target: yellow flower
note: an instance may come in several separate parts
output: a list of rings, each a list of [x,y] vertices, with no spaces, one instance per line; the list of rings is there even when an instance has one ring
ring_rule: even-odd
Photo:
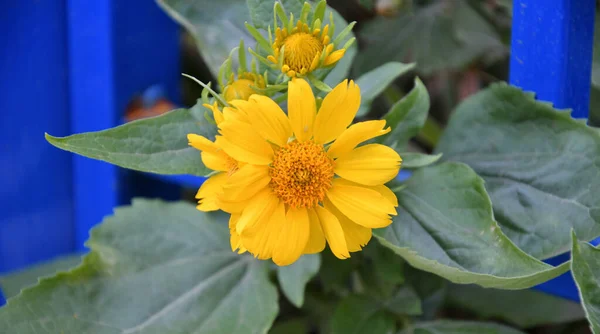
[[[219,82],[223,97],[226,102],[237,99],[246,100],[253,94],[261,94],[260,90],[267,87],[266,78],[258,73],[254,57],[252,60],[248,69],[244,43],[241,39],[239,46],[233,49],[231,53],[221,66],[219,70],[218,81]],[[236,52],[239,66],[235,74],[232,67],[233,62],[233,58]]]
[[[354,42],[353,38],[343,46],[338,45],[351,30],[354,24],[353,22],[333,40],[333,19],[330,15],[330,23],[323,27],[322,22],[327,2],[322,1],[316,6],[312,19],[309,23],[308,16],[311,9],[310,4],[305,3],[299,20],[294,23],[293,14],[288,18],[283,11],[279,2],[275,3],[275,11],[280,19],[281,25],[275,20],[275,39],[270,38],[271,46],[267,49],[270,54],[265,58],[274,66],[290,77],[303,76],[320,68],[332,66],[344,56],[346,49]]]
[[[394,193],[384,185],[398,174],[401,162],[400,156],[392,148],[379,144],[358,145],[365,141],[389,132],[384,120],[368,121],[350,125],[360,105],[360,89],[354,83],[346,80],[333,89],[324,99],[317,114],[315,98],[307,81],[295,78],[289,84],[288,115],[272,100],[265,96],[252,95],[248,101],[238,100],[230,101],[235,108],[225,108],[215,142],[208,145],[203,137],[190,135],[190,143],[201,151],[206,165],[219,173],[210,177],[199,190],[200,210],[207,211],[205,203],[210,203],[209,209],[219,208],[231,214],[230,223],[232,250],[247,251],[260,259],[272,259],[277,265],[288,265],[297,260],[301,255],[322,252],[327,241],[334,255],[342,259],[350,257],[350,252],[360,251],[370,240],[373,228],[387,227],[391,222],[390,215],[396,215],[397,199]],[[234,160],[236,165],[227,163]]]
[[[264,89],[266,86],[265,82],[264,77],[255,73],[249,72],[242,72],[236,79],[232,73],[226,85],[223,89],[223,96],[227,102],[238,99],[244,100],[248,100],[251,95],[259,93],[255,88]]]

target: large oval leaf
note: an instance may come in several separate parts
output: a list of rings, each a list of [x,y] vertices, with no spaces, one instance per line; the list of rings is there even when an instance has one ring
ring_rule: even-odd
[[[444,159],[465,162],[484,178],[494,206],[494,214],[506,235],[522,249],[537,258],[545,259],[570,250],[570,230],[574,229],[579,238],[588,241],[600,236],[600,132],[570,117],[569,113],[555,110],[548,104],[535,101],[532,95],[505,84],[497,84],[475,95],[460,105],[451,119],[436,151],[444,153]]]
[[[594,247],[587,243],[579,241],[573,234],[571,270],[581,295],[582,303],[592,330],[594,334],[600,333],[600,249]]]
[[[409,11],[392,19],[380,17],[369,22],[362,27],[360,33],[363,37],[365,48],[358,56],[356,62],[357,67],[361,73],[368,71],[380,64],[391,61],[408,62],[416,62],[418,71],[427,75],[439,70],[454,69],[460,69],[479,59],[488,60],[494,60],[501,56],[505,55],[505,48],[493,26],[472,7],[468,1],[433,1],[425,6],[414,6],[415,11]]]
[[[270,25],[273,32],[274,31],[272,26],[274,17],[274,7],[275,1],[271,0],[246,0],[253,26],[260,29],[268,30]],[[284,9],[284,12],[288,15],[292,12],[295,19],[300,18],[304,1],[302,0],[278,0]]]
[[[291,303],[297,307],[301,307],[304,302],[304,296],[306,284],[318,273],[321,263],[321,259],[320,254],[308,254],[303,256],[294,263],[287,266],[277,267],[277,274],[279,283],[282,291]]]
[[[203,214],[187,203],[167,203],[160,201],[136,200],[131,207],[117,208],[114,216],[106,218],[103,223],[93,230],[87,244],[92,250],[85,258],[82,265],[74,270],[41,280],[37,286],[25,290],[19,295],[9,300],[7,306],[0,308],[0,333],[102,333],[186,333],[229,334],[266,333],[278,311],[276,289],[269,281],[266,263],[231,252],[229,244],[229,234],[226,219],[219,219],[214,215]]]
[[[210,138],[216,133],[216,126],[210,124],[203,116],[203,107],[197,105],[191,109],[178,109],[156,117],[138,120],[113,128],[101,131],[77,134],[60,138],[46,134],[46,140],[56,147],[94,159],[101,160],[126,168],[147,172],[162,174],[189,174],[202,176],[211,172],[203,164],[198,150],[188,145],[187,134],[192,133],[200,134]]]
[[[39,277],[50,276],[77,266],[82,262],[82,257],[80,253],[71,255],[58,257],[46,262],[36,264],[21,270],[9,273],[0,277],[0,294],[3,293],[6,298],[11,298],[17,295],[24,288],[37,284]]]
[[[427,322],[421,323],[414,325],[398,334],[524,334],[524,332],[501,325],[490,323],[462,321],[453,321],[441,320],[443,321]]]
[[[363,295],[351,294],[345,297],[338,305],[331,320],[331,334],[359,334],[363,333],[376,334],[386,334],[395,331],[396,325],[396,317],[405,317],[408,315],[417,315],[421,314],[421,302],[418,296],[411,288],[404,287],[399,289],[391,296],[385,299],[378,299],[371,295]]]
[[[494,319],[509,323],[522,328],[527,328],[545,325],[567,323],[577,321],[585,318],[584,311],[579,303],[532,289],[515,291],[492,289],[486,289],[473,285],[451,285],[448,290],[447,301],[451,307],[464,309],[475,315],[481,320]]]
[[[237,0],[199,1],[179,0],[157,0],[158,4],[175,20],[187,29],[195,38],[198,49],[214,77],[217,77],[220,66],[228,57],[232,49],[239,45],[240,39],[244,40],[246,46],[254,46],[254,40],[245,28],[244,23],[250,19],[248,8],[245,1]],[[234,56],[233,61],[237,61]]]
[[[502,232],[493,217],[491,203],[483,185],[483,180],[464,164],[448,162],[433,166],[416,170],[403,189],[397,193],[399,203],[398,214],[388,228],[377,231],[377,237],[383,245],[389,247],[408,261],[414,267],[437,274],[453,282],[462,284],[473,283],[486,287],[494,287],[506,289],[521,289],[528,288],[555,277],[568,270],[568,264],[557,267],[550,266],[528,255],[515,246]]]

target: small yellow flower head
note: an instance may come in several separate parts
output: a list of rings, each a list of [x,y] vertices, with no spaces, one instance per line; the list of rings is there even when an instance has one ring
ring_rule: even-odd
[[[246,100],[253,94],[261,94],[261,89],[266,88],[267,84],[265,77],[257,72],[255,60],[253,58],[249,69],[246,62],[245,48],[243,40],[241,40],[239,47],[233,49],[228,59],[221,66],[218,77],[222,92],[223,97],[226,102],[239,99]],[[236,74],[232,68],[233,56],[237,51],[239,66]]]
[[[223,92],[224,97],[227,102],[233,100],[239,99],[244,100],[248,100],[251,95],[260,93],[255,88],[263,89],[266,87],[264,78],[260,75],[250,72],[244,72],[236,78],[232,74],[226,86],[224,87]]]
[[[324,98],[318,111],[314,94],[308,83],[302,79],[294,78],[289,82],[287,115],[272,99],[261,95],[253,95],[247,100],[232,100],[229,107],[224,108],[218,122],[219,133],[214,142],[193,134],[188,136],[191,145],[202,151],[202,159],[206,166],[216,172],[203,184],[198,193],[198,209],[204,211],[220,209],[231,214],[229,225],[232,250],[247,251],[260,259],[272,259],[277,265],[288,265],[296,261],[301,255],[321,252],[327,242],[335,256],[341,259],[350,258],[350,252],[360,251],[371,239],[373,228],[382,228],[389,225],[398,205],[396,196],[385,184],[396,176],[400,168],[401,158],[392,148],[379,144],[359,145],[365,141],[389,132],[384,119],[351,124],[360,105],[360,89],[354,82],[346,80],[337,86]]]
[[[301,18],[294,22],[293,14],[289,17],[284,13],[280,3],[275,2],[275,12],[280,20],[274,20],[274,28],[275,38],[271,40],[270,54],[266,58],[270,63],[270,65],[279,69],[290,78],[303,76],[318,69],[331,66],[338,62],[344,55],[348,47],[352,44],[353,40],[341,47],[339,45],[342,40],[351,30],[354,23],[350,24],[334,41],[334,30],[333,18],[331,14],[329,24],[323,26],[322,22],[326,7],[326,1],[320,1],[313,12],[312,20],[307,20],[312,8],[309,3],[305,3],[302,12]]]

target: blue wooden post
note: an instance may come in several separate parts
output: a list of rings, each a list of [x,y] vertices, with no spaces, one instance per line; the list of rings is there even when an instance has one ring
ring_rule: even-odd
[[[119,176],[122,171],[108,164],[80,157],[54,148],[44,140],[44,131],[60,137],[79,132],[99,130],[120,124],[125,107],[132,96],[157,83],[166,89],[166,95],[177,102],[179,98],[179,27],[151,0],[66,1],[47,1],[23,0],[7,2],[0,13],[0,28],[9,38],[0,38],[0,108],[1,112],[0,133],[0,211],[0,274],[61,255],[82,250],[90,228],[112,212],[114,205],[128,201],[130,184],[123,185]],[[0,290],[0,306],[4,303]]]
[[[511,83],[526,90],[535,92],[538,99],[553,102],[557,108],[573,108],[573,118],[588,118],[591,77],[591,67],[593,47],[594,22],[596,10],[596,0],[513,0],[513,21],[511,50],[510,79]],[[579,300],[579,294],[569,272],[557,278],[536,287],[546,292],[574,300]],[[566,261],[571,257],[568,253],[546,261],[555,265]]]
[[[114,19],[112,1],[86,1],[70,0],[68,5],[71,113],[71,132],[76,133],[100,130],[114,126],[119,118],[116,102],[114,60],[116,51],[112,26]],[[117,171],[114,166],[101,162],[74,155],[74,168],[73,179],[75,199],[74,210],[76,225],[75,230],[76,244],[79,250],[83,250],[83,243],[87,238],[88,230],[97,223],[117,205]]]
[[[179,28],[153,1],[141,0],[119,1],[115,0],[97,1],[69,0],[68,4],[71,111],[71,132],[76,133],[105,129],[119,125],[128,102],[136,94],[155,84],[160,84],[167,89],[167,95],[173,99],[178,99],[180,77],[179,62]],[[122,185],[125,172],[107,163],[76,156],[74,160],[74,180],[76,235],[76,244],[79,250],[83,250],[83,243],[88,237],[89,229],[111,213],[116,205],[127,202],[128,185]]]
[[[4,2],[0,14],[0,28],[4,35],[0,40],[0,210],[0,273],[73,251],[74,242],[72,209],[71,154],[57,150],[45,141],[44,132],[62,136],[71,133],[69,121],[67,31],[66,18],[66,4],[62,1],[46,1],[25,0]]]
[[[510,79],[511,83],[526,90],[534,91],[539,100],[552,101],[557,108],[573,108],[573,118],[588,118],[591,77],[591,68],[596,0],[514,0],[510,71]]]

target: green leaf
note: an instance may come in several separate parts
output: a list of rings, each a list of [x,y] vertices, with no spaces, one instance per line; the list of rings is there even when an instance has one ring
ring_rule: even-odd
[[[275,325],[269,330],[268,334],[304,334],[309,333],[309,326],[305,319],[295,319],[297,318],[275,323]]]
[[[590,101],[589,122],[589,126],[600,127],[600,88],[592,85],[590,95]]]
[[[355,42],[347,49],[342,59],[337,62],[334,67],[324,79],[325,84],[331,87],[334,87],[349,77],[349,72],[353,64],[353,62],[358,51],[357,43]],[[334,21],[336,34],[334,36],[333,41],[338,35],[338,34],[348,26],[348,22],[335,10],[328,6],[325,12],[326,23],[328,21],[331,13]],[[352,30],[345,38],[349,40],[356,37]],[[342,43],[339,47],[343,46]]]
[[[288,266],[278,267],[277,272],[278,279],[282,290],[284,294],[292,304],[298,307],[302,306],[304,302],[304,292],[306,284],[316,275],[319,270],[321,262],[320,254],[303,255],[298,261]]]
[[[355,270],[358,265],[358,257],[352,257],[343,261],[342,261],[337,258],[329,251],[326,250],[321,253],[321,257],[322,263],[318,277],[323,285],[325,291],[330,292],[332,291],[340,293],[344,293],[349,285],[350,277],[351,273]]]
[[[361,106],[356,116],[359,117],[366,115],[368,112],[372,101],[384,91],[386,87],[390,85],[395,79],[409,71],[415,67],[415,64],[405,64],[397,62],[390,62],[380,66],[373,70],[360,76],[356,81],[356,84],[360,87],[361,93]]]
[[[375,6],[375,0],[359,0],[359,4],[363,6],[364,7],[369,10],[373,10]]]
[[[597,11],[596,16],[594,32],[594,42],[593,46],[594,50],[592,66],[592,85],[599,89],[600,89],[600,16]]]
[[[375,334],[380,333],[384,334],[393,332],[395,328],[396,317],[404,317],[408,315],[417,315],[421,314],[421,304],[418,296],[411,288],[403,287],[396,291],[394,295],[387,299],[381,300],[375,299],[373,296],[353,294],[348,296],[342,300],[336,309],[332,318],[331,329],[331,334],[350,334],[354,333],[359,334],[364,333]]]
[[[240,39],[243,39],[246,46],[254,47],[255,43],[243,24],[250,18],[248,8],[244,1],[236,0],[201,1],[175,0],[156,0],[160,7],[176,21],[188,30],[194,37],[199,51],[214,77],[218,77],[218,72],[221,65],[229,56],[230,51],[239,45]],[[234,68],[238,67],[238,60],[234,57]],[[273,22],[271,17],[268,22]],[[271,11],[273,5],[271,0]]]
[[[446,296],[448,281],[438,276],[425,271],[416,269],[410,266],[406,266],[405,274],[409,285],[413,287],[421,301],[422,314],[418,319],[425,320],[433,320],[442,306]]]
[[[490,323],[462,321],[456,321],[440,320],[442,321],[427,322],[419,323],[410,327],[399,333],[400,334],[524,334],[524,332],[501,325]]]
[[[404,268],[402,260],[397,257],[389,248],[383,246],[377,242],[371,242],[363,249],[364,255],[373,263],[372,271],[383,280],[395,284],[400,284],[404,282]]]
[[[421,301],[417,293],[411,288],[407,286],[403,286],[390,298],[384,301],[382,305],[385,310],[399,316],[406,315],[416,316],[422,314],[422,308]]]
[[[415,12],[408,12],[392,19],[380,17],[368,22],[360,31],[365,47],[357,57],[356,66],[362,74],[380,64],[391,61],[408,62],[416,62],[418,71],[426,75],[441,70],[452,69],[459,70],[479,59],[491,62],[506,55],[506,47],[502,44],[500,37],[491,24],[464,1],[433,1],[431,5],[424,7],[418,7]]]
[[[350,295],[341,301],[333,315],[331,326],[331,334],[360,334],[364,333],[375,334],[385,334],[393,332],[395,328],[395,318],[390,314],[383,311],[381,305],[375,301],[365,296],[355,295]]]
[[[579,320],[586,317],[580,304],[565,299],[533,290],[511,291],[492,289],[485,289],[477,286],[453,285],[448,290],[448,302],[452,307],[465,309],[483,319],[495,319],[502,320],[522,328],[526,328],[543,325],[565,323]]]
[[[582,122],[571,118],[569,113],[553,109],[549,104],[535,101],[532,95],[505,84],[496,84],[468,99],[458,106],[435,152],[444,152],[444,159],[459,161],[466,163],[485,179],[487,189],[494,204],[494,215],[508,237],[526,252],[539,259],[546,259],[570,250],[570,230],[574,229],[579,238],[589,241],[600,235],[600,133]]]
[[[335,310],[339,302],[338,296],[331,294],[323,293],[319,291],[314,291],[317,289],[313,289],[306,292],[305,304],[303,305],[302,312],[308,315],[311,323],[315,325],[318,329],[318,333],[330,333],[331,322]],[[339,262],[345,262],[344,260]]]
[[[435,163],[442,157],[441,153],[439,154],[431,155],[419,153],[409,152],[400,153],[402,160],[402,168],[408,168],[408,169],[425,167]]]
[[[148,333],[191,333],[230,334],[265,333],[274,321],[278,310],[276,289],[269,280],[267,263],[254,259],[248,255],[238,255],[230,250],[229,233],[224,215],[200,213],[192,204],[180,202],[170,203],[154,200],[134,200],[133,206],[117,208],[114,215],[105,219],[102,224],[92,230],[91,237],[86,244],[92,250],[84,258],[81,266],[71,271],[42,279],[37,286],[24,290],[21,294],[9,300],[7,305],[0,309],[0,333],[97,333],[101,334]]]
[[[393,129],[391,132],[375,140],[389,146],[395,147],[399,150],[404,150],[411,138],[417,135],[425,123],[430,104],[429,95],[426,88],[419,78],[416,78],[414,86],[410,93],[394,104],[384,118],[389,126]]]
[[[364,258],[360,261],[360,265],[358,269],[358,273],[361,281],[359,281],[362,286],[359,288],[355,288],[355,290],[369,295],[373,297],[388,298],[396,289],[398,285],[404,283],[404,261],[391,250],[377,242],[371,242],[361,251]]]
[[[593,333],[596,334],[600,333],[600,249],[596,248],[584,242],[579,241],[573,232],[572,239],[572,255],[571,270],[581,296],[582,304],[584,308]]]
[[[211,172],[203,164],[198,150],[188,145],[187,134],[192,133],[203,135],[209,138],[214,138],[216,130],[214,125],[209,124],[198,109],[203,107],[198,105],[191,109],[180,109],[174,110],[160,116],[138,120],[113,128],[101,131],[77,134],[65,137],[54,137],[46,134],[46,140],[53,145],[61,149],[94,159],[105,161],[126,168],[147,172],[162,174],[189,174],[202,176]]]
[[[19,294],[19,293],[23,288],[34,285],[38,282],[38,278],[53,275],[60,271],[64,271],[76,266],[81,263],[81,257],[80,253],[75,255],[61,256],[49,261],[33,265],[22,270],[16,271],[0,277],[0,287],[3,293],[6,298],[11,298]]]
[[[483,180],[474,171],[464,164],[448,162],[416,170],[406,184],[406,188],[396,193],[399,203],[398,215],[394,217],[392,225],[384,229],[377,230],[375,235],[383,245],[389,247],[416,268],[437,274],[455,283],[463,284],[474,283],[486,287],[493,287],[507,289],[521,289],[528,288],[555,277],[567,271],[568,263],[555,268],[530,256],[519,249],[503,234],[494,218],[490,200],[485,190]]]
[[[267,30],[268,27],[273,24],[274,6],[275,1],[271,0],[246,0],[247,5],[249,10],[253,25],[257,28]],[[285,14],[289,17],[290,13],[293,13],[295,20],[299,19],[304,1],[302,0],[276,0],[281,3],[285,11]],[[273,32],[275,27],[271,27]]]
[[[513,0],[499,0],[497,1],[498,5],[499,5],[507,9],[510,15],[512,15],[513,7]]]

